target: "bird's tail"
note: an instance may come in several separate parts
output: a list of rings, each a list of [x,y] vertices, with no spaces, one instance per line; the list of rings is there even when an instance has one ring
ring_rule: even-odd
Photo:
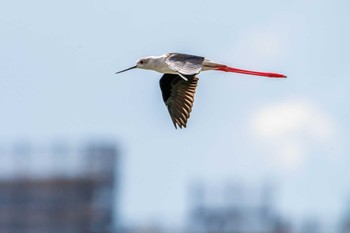
[[[272,78],[286,78],[288,77],[282,74],[266,72],[260,72],[247,70],[239,69],[231,67],[224,65],[220,66],[219,66],[216,68],[215,69],[220,71],[229,72],[239,73],[251,75],[262,76]]]

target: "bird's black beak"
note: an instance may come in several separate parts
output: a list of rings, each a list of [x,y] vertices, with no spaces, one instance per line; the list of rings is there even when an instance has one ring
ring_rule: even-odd
[[[129,68],[115,73],[116,74],[118,74],[129,70],[137,68],[136,64],[135,66]]]

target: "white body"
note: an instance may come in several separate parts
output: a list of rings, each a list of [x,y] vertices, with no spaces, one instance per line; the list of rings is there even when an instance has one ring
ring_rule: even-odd
[[[152,56],[141,59],[137,62],[137,68],[152,70],[156,71],[160,73],[177,74],[179,73],[170,68],[167,62],[167,61],[169,54],[163,54],[165,55],[157,56]],[[216,63],[207,59],[203,59],[202,67],[201,71],[213,70],[215,66],[222,66],[222,64]]]

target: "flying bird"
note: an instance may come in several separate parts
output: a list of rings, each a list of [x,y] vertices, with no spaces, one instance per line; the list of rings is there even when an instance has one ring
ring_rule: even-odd
[[[151,56],[139,59],[135,66],[129,68],[115,73],[118,74],[133,69],[137,68],[156,71],[164,74],[160,80],[160,85],[162,96],[175,128],[180,127],[186,127],[192,108],[194,100],[195,91],[198,83],[198,79],[197,75],[202,71],[214,70],[219,71],[230,72],[261,76],[272,78],[286,78],[286,76],[282,74],[266,72],[261,72],[239,69],[222,64],[214,62],[201,56],[190,55],[178,53],[169,53],[159,56]]]

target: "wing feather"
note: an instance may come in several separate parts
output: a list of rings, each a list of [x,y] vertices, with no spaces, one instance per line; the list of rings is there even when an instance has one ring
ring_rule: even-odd
[[[187,75],[192,76],[197,74],[201,72],[202,68],[202,64],[205,58],[204,57],[191,55],[176,53],[171,53],[167,55],[166,63],[168,64],[169,68],[183,75]]]
[[[192,109],[196,87],[198,82],[198,78],[194,76],[188,76],[188,81],[183,80],[179,75],[175,74],[164,74],[160,80],[160,85],[162,93],[163,99],[167,107],[175,128],[180,127],[180,128],[185,127],[186,129],[187,122],[190,116],[190,113]]]

